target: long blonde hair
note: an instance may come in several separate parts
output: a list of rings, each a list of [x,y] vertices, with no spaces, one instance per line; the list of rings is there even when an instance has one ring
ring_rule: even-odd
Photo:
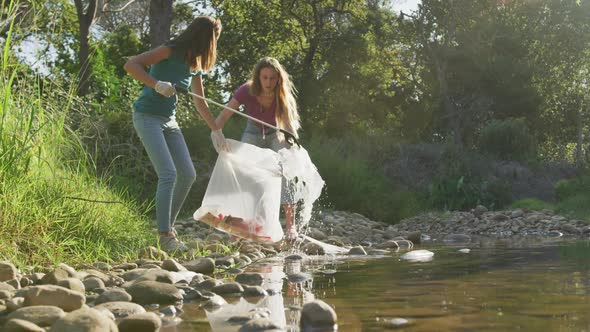
[[[216,62],[217,48],[217,40],[222,30],[222,26],[220,20],[207,16],[199,16],[177,37],[171,40],[171,41],[189,64],[192,70],[208,70],[212,68]]]
[[[270,68],[276,71],[279,77],[275,90],[275,95],[277,108],[275,114],[276,122],[278,127],[291,133],[298,139],[298,131],[301,127],[297,104],[295,97],[297,92],[291,80],[289,75],[276,58],[268,57],[264,57],[256,64],[252,72],[250,88],[250,93],[255,96],[261,95],[262,87],[260,80],[260,71],[265,68]],[[282,135],[278,136],[282,139]]]

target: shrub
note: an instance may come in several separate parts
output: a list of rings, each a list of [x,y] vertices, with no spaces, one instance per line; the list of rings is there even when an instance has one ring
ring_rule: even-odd
[[[523,208],[531,210],[541,210],[546,209],[553,210],[554,206],[551,204],[535,198],[525,198],[527,199],[522,199],[512,203],[511,207],[514,208]]]
[[[327,139],[321,139],[316,136],[314,140],[308,143],[307,147],[311,158],[326,183],[325,191],[328,201],[334,208],[349,211],[358,212],[372,219],[392,223],[421,212],[425,207],[424,200],[418,193],[399,189],[386,177],[375,168],[370,167],[368,159],[360,158],[349,150],[345,153],[340,150],[342,146]]]
[[[557,203],[555,211],[560,214],[562,214],[586,220],[590,220],[590,206],[588,203],[590,200],[590,194],[586,193],[582,194],[579,194],[567,197],[566,199]]]
[[[556,197],[558,201],[563,201],[570,197],[580,194],[590,193],[590,176],[582,176],[577,178],[569,179],[564,179],[557,182],[554,188]]]
[[[494,120],[482,129],[479,141],[479,150],[483,153],[489,154],[500,159],[511,160],[527,160],[534,156],[536,151],[535,143],[534,139],[527,126],[524,119],[519,118],[517,119]]]
[[[464,177],[462,176],[458,178],[449,177],[436,180],[429,186],[428,191],[429,202],[431,207],[446,210],[464,210],[475,207],[480,204],[484,205],[491,209],[503,207],[511,201],[511,197],[509,184],[501,181],[489,181],[478,178]]]

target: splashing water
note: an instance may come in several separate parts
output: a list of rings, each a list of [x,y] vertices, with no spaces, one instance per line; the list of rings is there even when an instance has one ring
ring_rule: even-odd
[[[300,202],[299,213],[296,218],[296,222],[298,230],[305,229],[309,222],[312,216],[313,206],[320,196],[325,183],[321,177],[317,169],[311,160],[307,151],[302,147],[294,146],[288,149],[283,149],[278,152],[279,156],[279,161],[282,167],[282,173],[286,180],[293,183],[292,187],[294,202]],[[325,243],[304,235],[303,239],[313,243],[322,247],[325,253],[329,255],[341,254],[347,252],[347,249]]]
[[[311,218],[314,202],[320,197],[322,189],[325,183],[318,172],[316,167],[312,162],[307,151],[302,147],[294,146],[288,149],[282,149],[278,152],[279,156],[279,162],[282,167],[282,173],[286,180],[292,182],[292,194],[295,202],[300,202],[299,213],[297,217],[298,228],[301,229],[307,226]]]

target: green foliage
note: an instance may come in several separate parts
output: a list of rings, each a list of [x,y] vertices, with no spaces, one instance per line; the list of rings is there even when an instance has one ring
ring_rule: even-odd
[[[522,199],[512,203],[510,208],[520,208],[539,211],[545,209],[549,210],[553,210],[554,209],[554,205],[535,198],[525,198],[527,199]]]
[[[100,47],[104,49],[103,51],[106,62],[114,67],[114,71],[117,77],[121,78],[127,74],[122,67],[129,58],[142,52],[143,46],[137,34],[130,25],[124,25],[119,27],[114,31],[105,36],[104,40],[104,44]]]
[[[561,180],[556,183],[555,188],[555,193],[557,200],[555,211],[562,214],[570,215],[582,219],[590,220],[590,207],[588,203],[590,199],[590,176],[585,175],[574,178]]]
[[[129,259],[139,247],[145,246],[150,241],[148,221],[143,216],[146,208],[128,196],[124,190],[111,190],[102,179],[93,172],[92,163],[77,137],[65,123],[76,100],[71,87],[68,92],[48,81],[43,81],[42,89],[40,81],[15,60],[10,51],[10,39],[4,45],[0,76],[0,170],[0,260],[9,260],[19,265],[42,264],[52,264],[60,262],[78,263],[99,260],[107,261]]]
[[[555,212],[561,214],[585,220],[590,220],[590,206],[588,203],[590,199],[590,194],[586,192],[582,193],[578,193],[577,195],[570,196],[561,201],[556,204]]]
[[[584,175],[577,177],[558,181],[555,186],[555,194],[556,198],[555,202],[551,203],[532,198],[520,200],[511,205],[515,208],[525,208],[533,210],[539,210],[546,209],[553,210],[557,213],[579,219],[590,220],[590,206],[587,204],[590,199],[590,176]]]
[[[464,209],[479,203],[499,208],[511,200],[508,184],[489,178],[491,158],[512,159],[529,162],[540,150],[544,159],[562,159],[574,155],[578,134],[587,132],[588,65],[590,61],[590,1],[508,1],[499,6],[497,0],[422,1],[418,11],[400,18],[387,2],[354,0],[340,1],[317,0],[287,1],[200,1],[175,4],[172,35],[183,29],[196,11],[220,17],[225,28],[219,41],[219,65],[205,78],[207,96],[222,102],[249,77],[251,68],[261,56],[274,56],[284,64],[296,84],[304,128],[302,134],[310,139],[311,153],[328,185],[328,198],[338,208],[357,211],[377,219],[395,221],[425,208]],[[3,110],[25,105],[23,113],[9,121],[7,113],[3,114],[0,137],[0,177],[27,174],[33,170],[45,174],[42,163],[66,173],[73,169],[88,168],[80,187],[87,181],[102,189],[106,183],[117,190],[110,193],[85,189],[94,195],[110,199],[134,197],[141,202],[150,202],[157,179],[131,124],[131,106],[142,86],[123,72],[122,65],[128,57],[147,49],[147,0],[138,1],[120,12],[103,13],[90,37],[93,73],[89,93],[84,99],[73,99],[70,90],[78,76],[78,18],[72,1],[25,2],[34,9],[13,32],[39,41],[36,60],[48,66],[49,76],[41,78],[47,88],[19,92],[24,70],[14,71],[17,62],[6,47],[3,56]],[[420,193],[405,189],[381,174],[393,144],[448,142],[455,136],[457,145],[446,149],[434,172],[437,179]],[[198,205],[216,155],[211,146],[207,127],[195,114],[193,106],[183,98],[177,114],[196,164],[198,179],[185,206],[185,213]],[[587,187],[584,179],[557,184],[558,208],[575,209]],[[228,137],[239,138],[244,123],[233,119],[224,130]],[[75,134],[47,130],[70,128]],[[25,78],[26,87],[39,82]],[[50,145],[61,146],[59,152],[48,149]],[[76,138],[84,145],[85,153],[75,143]],[[474,147],[488,156],[469,152]],[[88,174],[99,175],[95,183]],[[116,0],[114,6],[128,3]]]
[[[64,124],[64,118],[68,111],[67,100],[63,97],[56,100],[48,99],[50,95],[40,96],[23,84],[16,95],[10,95],[4,90],[8,103],[2,108],[3,122],[1,127],[2,141],[0,155],[7,157],[10,151],[18,152],[19,157],[11,161],[2,159],[0,173],[0,235],[0,247],[13,250],[0,250],[0,258],[28,264],[46,264],[64,261],[72,262],[125,259],[141,246],[150,240],[147,220],[142,216],[146,210],[121,190],[113,191],[93,172],[86,152]],[[112,202],[108,203],[90,202],[83,199]]]
[[[429,202],[432,207],[447,210],[465,210],[481,204],[491,209],[501,208],[510,202],[511,198],[508,184],[500,182],[493,182],[476,178],[470,178],[461,177],[457,178],[445,178],[437,180],[429,186]]]
[[[326,183],[324,200],[331,204],[337,209],[357,212],[375,220],[393,223],[416,214],[424,208],[422,197],[416,193],[396,188],[394,184],[375,169],[371,167],[369,161],[356,154],[343,151],[334,139],[314,137],[312,141],[305,144],[320,174]]]
[[[448,210],[466,210],[481,204],[491,209],[503,207],[512,200],[509,184],[497,179],[489,178],[489,161],[483,156],[474,152],[463,150],[454,145],[446,145],[438,164],[436,172],[437,176],[427,188],[428,202],[432,208]]]
[[[535,144],[533,136],[530,133],[524,119],[517,119],[494,120],[487,125],[482,130],[479,142],[479,151],[489,154],[497,158],[507,160],[518,160],[522,161],[535,156]]]
[[[564,179],[557,182],[555,186],[555,194],[558,201],[563,201],[569,198],[582,194],[590,193],[590,176],[586,175],[570,179]]]

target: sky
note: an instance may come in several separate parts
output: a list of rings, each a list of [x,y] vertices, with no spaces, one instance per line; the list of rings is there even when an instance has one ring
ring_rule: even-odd
[[[393,9],[399,12],[399,11],[410,12],[416,10],[417,8],[418,3],[420,3],[420,0],[392,0],[392,5]]]

